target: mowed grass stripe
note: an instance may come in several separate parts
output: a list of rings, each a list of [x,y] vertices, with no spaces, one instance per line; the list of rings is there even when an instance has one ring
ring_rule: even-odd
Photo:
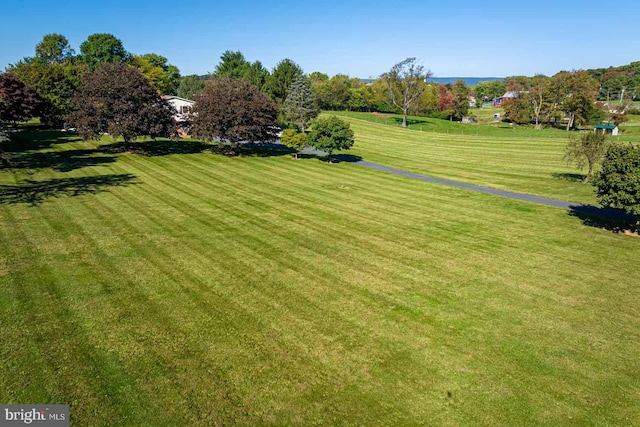
[[[72,172],[74,176],[91,173],[132,173],[138,184],[109,188],[103,193],[47,199],[39,206],[0,205],[26,229],[36,219],[28,212],[44,209],[49,222],[32,229],[38,252],[55,255],[17,259],[24,269],[30,258],[54,270],[53,278],[69,293],[61,296],[96,346],[118,361],[113,365],[135,381],[129,390],[153,401],[120,423],[134,425],[149,416],[156,425],[232,423],[251,424],[331,423],[415,425],[434,422],[438,424],[526,424],[550,424],[571,416],[579,423],[622,422],[638,415],[632,403],[637,397],[638,364],[633,358],[638,346],[637,288],[629,276],[637,251],[634,239],[586,227],[563,211],[395,177],[348,164],[327,165],[312,159],[295,161],[284,158],[227,158],[206,154],[158,157],[120,155],[116,163]],[[112,275],[113,285],[87,288],[82,276],[98,268],[97,283]],[[115,390],[126,389],[127,380],[119,382],[105,373],[96,373]],[[174,409],[156,414],[154,410],[168,403]],[[49,311],[52,319],[65,313]],[[64,204],[65,216],[55,213]]]
[[[37,378],[21,378],[21,383],[28,382],[35,388],[40,388],[44,401],[56,401],[77,402],[79,398],[87,402],[95,402],[97,411],[86,412],[80,405],[74,405],[74,411],[81,417],[96,413],[111,414],[116,418],[127,419],[129,413],[135,412],[139,406],[144,406],[143,395],[130,398],[121,393],[128,382],[125,372],[117,369],[112,358],[94,347],[75,315],[76,309],[68,304],[68,291],[65,285],[65,279],[69,279],[62,270],[57,268],[53,262],[37,262],[38,268],[34,269],[32,262],[38,257],[31,254],[31,268],[25,271],[26,275],[19,282],[22,291],[19,297],[21,311],[28,313],[31,325],[30,330],[36,334],[26,336],[29,341],[19,350],[31,352],[35,365],[44,367],[53,381],[49,379],[43,381],[48,386],[43,389]],[[68,220],[60,210],[36,210],[37,217],[30,224],[46,224],[54,228]],[[49,242],[44,242],[32,237],[38,234],[23,229],[19,234],[28,248],[40,247],[39,254],[45,254],[50,261],[54,261],[55,257],[51,252],[55,252],[56,247],[48,248]],[[65,391],[74,390],[77,399],[65,399]],[[82,367],[82,371],[72,371],[67,366],[76,364]],[[75,336],[72,344],[65,339],[69,336]],[[58,222],[61,216],[64,221]],[[40,287],[34,286],[41,283]]]
[[[351,153],[361,156],[367,160],[406,170],[470,183],[583,203],[595,203],[595,195],[591,186],[581,184],[576,176],[579,172],[563,161],[566,138],[507,138],[503,139],[483,136],[425,133],[379,124],[373,124],[360,119],[348,118],[356,135],[356,143]]]

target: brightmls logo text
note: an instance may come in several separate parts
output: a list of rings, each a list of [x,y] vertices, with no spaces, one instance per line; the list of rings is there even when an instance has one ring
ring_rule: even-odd
[[[20,426],[31,425],[41,427],[69,427],[69,405],[0,405],[0,427]]]

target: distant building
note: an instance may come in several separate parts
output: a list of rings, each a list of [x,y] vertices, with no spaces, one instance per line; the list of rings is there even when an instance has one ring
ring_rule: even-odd
[[[175,96],[170,96],[166,95],[162,97],[166,101],[175,109],[174,118],[178,123],[183,122],[188,120],[188,116],[191,112],[195,103],[195,101],[182,98]]]
[[[597,124],[594,128],[594,132],[600,132],[604,135],[609,135],[616,136],[619,134],[619,130],[617,126],[609,124]]]
[[[189,137],[189,130],[190,125],[189,120],[189,116],[192,111],[195,104],[195,101],[174,96],[169,96],[167,95],[162,98],[169,103],[174,109],[173,119],[178,123],[178,133],[180,137]]]
[[[505,100],[510,99],[517,98],[521,92],[513,91],[508,91],[502,96],[494,99],[493,102],[493,107],[497,108],[501,108],[502,104]]]

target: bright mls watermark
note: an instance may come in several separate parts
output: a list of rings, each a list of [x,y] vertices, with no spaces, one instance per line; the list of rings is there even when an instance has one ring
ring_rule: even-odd
[[[41,427],[69,427],[69,405],[0,405],[0,427],[7,427],[31,425]]]

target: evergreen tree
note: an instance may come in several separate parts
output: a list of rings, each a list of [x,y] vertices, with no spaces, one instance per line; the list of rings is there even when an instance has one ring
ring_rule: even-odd
[[[177,90],[177,96],[186,99],[192,99],[196,95],[203,89],[205,85],[205,81],[199,76],[194,74],[194,75],[185,76],[180,78],[180,83]]]
[[[316,102],[314,94],[308,79],[303,76],[299,76],[292,83],[289,89],[287,97],[284,104],[285,119],[289,122],[296,125],[303,134],[310,121],[319,115],[319,111]]]
[[[287,97],[289,88],[295,79],[303,75],[303,71],[296,63],[289,59],[285,59],[279,62],[267,79],[265,83],[264,90],[278,105],[282,105]]]

